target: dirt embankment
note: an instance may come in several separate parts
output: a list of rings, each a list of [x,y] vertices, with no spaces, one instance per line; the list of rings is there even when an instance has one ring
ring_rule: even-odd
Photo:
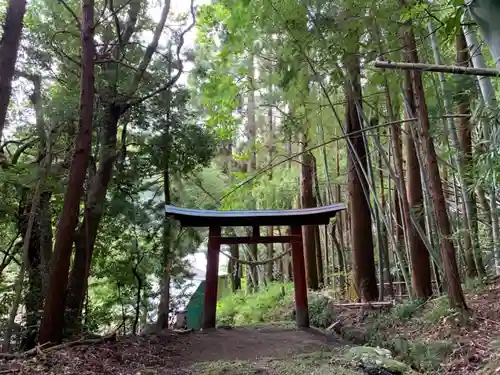
[[[390,349],[401,360],[422,372],[430,374],[477,375],[500,375],[500,284],[499,281],[467,293],[466,297],[472,316],[464,323],[457,313],[450,309],[446,297],[440,298],[426,302],[417,301],[398,304],[389,311],[382,311],[378,309],[364,310],[349,308],[333,308],[333,315],[338,319],[334,329],[345,338],[360,343],[366,343],[373,346],[377,345]]]

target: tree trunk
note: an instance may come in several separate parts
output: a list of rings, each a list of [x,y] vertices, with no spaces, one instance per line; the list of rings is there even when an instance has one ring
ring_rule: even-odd
[[[88,280],[95,243],[98,233],[100,223],[105,209],[106,195],[112,176],[113,168],[116,157],[116,137],[119,118],[121,114],[120,108],[112,104],[108,104],[105,108],[105,120],[102,135],[98,169],[94,176],[88,175],[91,180],[83,220],[74,237],[75,249],[75,255],[69,281],[67,303],[66,326],[72,330],[78,331],[81,321],[81,314],[88,284]]]
[[[464,242],[469,242],[469,247],[465,246],[466,252],[466,261],[467,277],[472,278],[486,274],[479,246],[477,205],[473,188],[474,180],[474,167],[472,141],[472,127],[467,116],[471,115],[470,100],[465,93],[459,96],[457,113],[465,116],[459,118],[460,130],[460,144],[463,154],[463,167],[465,175],[463,179],[464,186],[461,187],[467,197],[468,203],[464,201],[464,211],[466,211],[469,217],[470,231],[466,230],[464,234]],[[456,37],[456,61],[458,66],[468,66],[470,58],[465,37],[461,29],[459,31]]]
[[[267,118],[268,116],[268,146],[268,165],[271,165],[272,163],[274,151],[274,136],[273,111],[271,105],[268,109]],[[266,269],[265,272],[267,280],[271,282],[274,281],[274,262],[269,262],[265,265]],[[268,259],[272,259],[274,256],[274,243],[270,243],[266,245],[267,249],[267,253]],[[274,230],[273,226],[267,226],[267,236],[273,236]],[[270,169],[268,175],[270,182],[273,177],[272,173],[272,169]]]
[[[28,261],[26,265],[28,277],[28,289],[25,295],[26,321],[26,329],[22,339],[21,346],[22,350],[28,350],[35,347],[39,321],[44,299],[47,293],[47,277],[49,270],[49,263],[52,251],[52,234],[50,204],[51,192],[45,192],[45,180],[50,170],[52,158],[50,141],[46,134],[42,103],[41,88],[41,76],[22,74],[33,83],[34,89],[31,99],[35,112],[37,133],[39,138],[38,160],[39,160],[40,192],[30,192],[26,189],[20,202],[19,219],[19,230],[24,239],[29,231],[31,235],[28,247]],[[36,200],[34,217],[31,229],[29,227],[31,208]],[[28,199],[29,193],[34,195]]]
[[[0,140],[3,139],[3,131],[5,127],[6,118],[8,106],[10,99],[12,87],[12,81],[14,74],[23,26],[23,20],[26,10],[27,0],[10,0],[7,8],[3,31],[3,35],[0,44]]]
[[[498,26],[498,20],[500,16],[500,4],[495,0],[468,0],[465,1],[472,16],[479,27],[497,68],[500,69],[500,29]]]
[[[498,243],[500,243],[500,232],[497,205],[497,188],[495,182],[489,185],[490,201],[490,208],[492,230],[491,231],[492,251],[495,262],[495,274],[500,274],[500,257]],[[481,52],[481,48],[475,32],[471,31],[469,26],[470,22],[467,12],[465,12],[461,21],[464,34],[471,57],[472,65],[476,68],[486,68],[485,60]],[[478,82],[484,102],[491,118],[497,118],[498,106],[494,88],[490,77],[477,77]],[[482,131],[484,140],[490,143],[488,147],[493,153],[496,146],[493,133],[490,126],[490,121],[482,121]],[[490,170],[495,170],[489,157],[486,162]],[[500,62],[496,61],[497,67]]]
[[[101,148],[99,158],[99,166],[96,174],[92,179],[83,221],[74,237],[75,245],[75,259],[72,269],[68,291],[68,317],[67,322],[74,327],[79,324],[83,304],[85,297],[94,247],[106,200],[106,195],[111,178],[116,157],[116,144],[117,130],[119,119],[131,106],[134,94],[140,83],[157,47],[170,11],[170,1],[166,1],[162,9],[160,19],[155,28],[153,38],[151,42],[146,49],[135,75],[127,98],[119,97],[116,91],[116,81],[112,87],[111,97],[104,98],[104,120],[101,129]],[[135,26],[141,7],[141,1],[132,1],[128,15],[127,26],[121,37],[121,44],[117,43],[111,52],[117,61],[121,52],[128,43],[135,30]],[[118,75],[118,63],[114,64],[109,63],[107,74]],[[176,81],[168,80],[172,85]]]
[[[31,241],[36,230],[34,231],[35,226],[36,210],[39,203],[40,193],[44,180],[45,176],[41,175],[34,192],[29,213],[28,212],[29,218],[25,228],[22,250],[22,263],[15,284],[15,291],[13,303],[9,313],[9,317],[7,323],[7,327],[4,333],[4,338],[3,351],[6,352],[10,351],[10,345],[11,337],[15,324],[15,320],[21,300],[21,294],[25,276],[26,269],[30,267],[36,270],[40,260],[34,258],[30,259],[30,252],[37,254],[37,248],[31,247]],[[27,300],[28,304],[27,309],[33,310],[33,304],[37,303],[30,298]],[[34,289],[32,288],[41,289],[41,283],[37,282],[36,285],[30,285],[32,291]],[[41,280],[33,274],[30,281],[37,280]],[[27,320],[33,320],[33,317],[29,316],[28,315]],[[20,220],[24,221],[23,215],[20,215]],[[24,227],[24,223],[22,221],[20,225]],[[36,242],[34,246],[39,245]]]
[[[378,293],[373,245],[372,224],[370,209],[368,183],[363,172],[367,170],[367,157],[363,135],[357,134],[348,136],[348,171],[349,209],[351,221],[351,235],[355,284],[359,292],[359,297],[364,301],[377,301]],[[346,98],[347,134],[362,130],[358,109],[362,104],[360,77],[360,61],[358,53],[345,55],[345,64],[347,71],[348,81],[345,88]]]
[[[63,332],[66,288],[68,283],[68,277],[71,253],[75,230],[78,220],[78,210],[83,190],[83,186],[88,165],[92,139],[92,128],[94,100],[94,0],[83,0],[82,8],[81,37],[82,52],[79,131],[75,140],[75,149],[70,166],[68,182],[64,197],[63,210],[59,219],[56,236],[49,283],[49,291],[45,304],[40,329],[40,336],[39,340],[41,344],[49,342],[57,343],[61,341]]]
[[[425,218],[423,210],[423,196],[419,160],[418,160],[416,143],[412,135],[412,128],[416,125],[412,122],[406,122],[405,126],[406,138],[405,136],[406,150],[406,167],[408,190],[408,199],[409,209],[413,211],[415,219],[421,228],[425,227]],[[410,224],[407,230],[409,242],[412,267],[412,288],[416,297],[426,299],[432,295],[431,271],[429,254],[414,224]],[[405,90],[404,94],[407,108],[405,112],[407,118],[412,118],[416,112],[415,109],[415,103],[410,71],[405,71],[404,76],[405,80],[404,85]],[[406,58],[408,63],[410,58],[406,50]],[[407,46],[407,32],[404,37]]]
[[[163,269],[163,277],[161,283],[161,287],[160,304],[158,310],[156,325],[159,330],[163,330],[168,328],[170,305],[170,288],[172,263],[171,244],[171,235],[172,231],[171,224],[171,218],[165,215],[163,225],[162,257]],[[164,199],[166,205],[171,204],[170,184],[170,180],[168,164],[165,164],[163,173],[164,185]],[[169,158],[167,157],[165,161],[168,161]],[[167,154],[169,151],[167,148]]]
[[[415,70],[411,72],[415,96],[417,113],[420,123],[420,137],[422,142],[426,163],[426,170],[429,182],[434,214],[436,218],[437,227],[440,237],[440,242],[441,252],[444,264],[445,275],[448,288],[448,296],[451,308],[456,308],[460,310],[467,310],[465,299],[461,285],[456,258],[455,248],[451,238],[452,238],[450,223],[447,213],[442,183],[439,171],[437,157],[433,142],[430,133],[430,127],[427,108],[420,70]],[[407,36],[406,41],[406,47],[409,52],[410,63],[418,63],[417,47],[411,26],[406,26],[405,32]],[[400,0],[403,6],[404,0]]]
[[[256,135],[257,131],[256,116],[256,105],[254,87],[254,59],[251,55],[248,62],[249,76],[249,87],[247,107],[247,124],[248,146],[250,150],[250,157],[247,170],[249,176],[256,172],[257,166]],[[247,269],[247,289],[250,291],[257,291],[259,278],[258,269],[256,265],[249,265]],[[250,258],[249,260],[254,261],[258,260],[258,244],[248,244]],[[254,200],[252,200],[250,209],[255,209],[257,208]],[[249,228],[248,236],[252,236],[252,228]]]
[[[323,258],[322,248],[321,244],[320,235],[320,227],[317,225],[313,226],[314,230],[316,253],[316,259],[318,279],[319,284],[325,285]],[[311,154],[312,167],[314,184],[313,201],[313,207],[324,206],[321,200],[321,196],[318,177],[317,166],[317,162],[315,157]]]
[[[344,238],[344,228],[348,229],[344,222],[347,216],[345,212],[340,212],[337,220],[331,226],[331,238],[336,250],[338,263],[339,277],[339,289],[341,298],[345,298],[347,290],[347,282],[346,284],[347,271],[344,253],[346,248]],[[336,164],[335,169],[337,178],[340,177],[340,164],[339,141],[336,142]],[[342,187],[340,183],[338,183],[335,189],[335,199],[337,202],[341,202]],[[339,239],[337,241],[336,232],[338,232]],[[332,258],[336,258],[333,255]]]
[[[383,300],[380,296],[383,296],[385,291],[384,282],[387,281],[388,285],[388,292],[390,296],[394,296],[392,280],[390,269],[389,250],[388,233],[391,225],[388,219],[388,229],[386,225],[382,227],[380,235],[382,237],[380,242],[381,248],[378,250],[382,253],[380,257],[382,270],[380,279],[379,300]],[[381,214],[385,216],[387,208],[385,192],[385,182],[383,170],[382,153],[384,151],[380,149],[379,151],[378,164],[379,173],[380,191]],[[380,140],[380,131],[377,129],[377,136]],[[385,131],[381,134],[385,136]]]
[[[307,284],[309,289],[314,290],[319,290],[319,284],[316,251],[316,246],[314,226],[310,225],[303,225],[303,231],[304,251],[306,267]],[[301,198],[301,209],[314,207],[313,182],[313,176],[314,170],[312,153],[306,152],[301,155],[301,182],[300,186]],[[307,148],[307,140],[304,134],[301,144],[301,151]]]
[[[393,123],[390,128],[390,137],[392,141],[392,149],[394,154],[395,174],[396,175],[395,182],[397,194],[394,194],[394,215],[395,241],[393,249],[400,267],[400,272],[398,272],[398,280],[404,282],[411,296],[412,292],[411,288],[407,258],[404,251],[408,244],[406,228],[410,227],[412,224],[407,196],[407,192],[403,164],[403,158],[401,134],[401,130],[400,125],[396,122],[396,118],[390,91],[388,80],[384,79],[385,98],[388,117]]]
[[[241,289],[241,272],[242,274],[241,264],[238,262],[239,258],[239,244],[230,244],[230,251],[231,257],[228,262],[228,271],[230,275],[231,281],[231,286],[233,293]],[[229,186],[232,186],[233,180],[233,164],[232,145],[232,141],[228,146],[226,158]],[[233,236],[236,235],[233,228],[230,228]]]

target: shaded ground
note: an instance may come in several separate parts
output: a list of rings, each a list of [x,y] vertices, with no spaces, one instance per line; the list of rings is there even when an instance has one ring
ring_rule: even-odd
[[[313,330],[301,331],[286,327],[264,326],[248,328],[227,329],[181,334],[167,332],[152,336],[123,337],[114,342],[77,346],[52,352],[41,352],[34,358],[26,360],[13,360],[3,363],[0,373],[76,375],[105,374],[139,375],[168,374],[232,374],[236,375],[257,374],[325,374],[316,370],[325,366],[338,375],[360,374],[332,363],[332,353],[342,351],[342,341],[329,339],[324,335]]]
[[[120,337],[118,341],[65,348],[55,351],[41,349],[35,358],[22,360],[18,359],[0,362],[0,374],[91,375],[95,374],[138,375],[184,375],[188,374],[205,375],[324,375],[328,374],[345,375],[363,374],[360,370],[343,360],[343,354],[350,346],[337,335],[327,336],[314,330],[304,331],[295,330],[292,322],[181,334],[166,332],[159,335]],[[446,297],[426,302],[403,303],[385,311],[339,307],[324,305],[316,312],[327,319],[326,325],[337,321],[342,336],[359,344],[378,345],[390,349],[397,359],[409,364],[423,373],[445,375],[500,375],[500,282],[467,293],[467,301],[473,315],[467,325],[462,324],[455,313],[448,308]]]
[[[377,313],[373,311],[360,313],[359,309],[336,309],[335,314],[342,323],[342,336],[360,342],[367,342],[371,345],[379,345],[390,349],[400,359],[429,374],[452,375],[487,375],[500,374],[500,282],[496,282],[467,293],[466,299],[472,314],[468,324],[463,324],[456,313],[448,308],[446,297],[412,306],[408,304],[396,306],[391,312]]]

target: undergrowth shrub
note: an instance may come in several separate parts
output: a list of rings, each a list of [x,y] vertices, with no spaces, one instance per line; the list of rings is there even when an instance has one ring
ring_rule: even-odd
[[[422,372],[427,373],[437,371],[448,356],[452,353],[453,347],[453,343],[445,340],[431,342],[422,340],[417,340],[413,341],[402,335],[398,335],[393,338],[392,343],[388,343],[383,340],[373,343],[385,346],[397,355],[398,358]]]
[[[320,295],[314,294],[309,296],[309,302],[308,300],[309,308],[310,324],[315,327],[320,328],[326,328],[332,324],[336,319],[329,299]]]
[[[408,321],[414,317],[419,308],[423,306],[424,302],[422,299],[413,299],[400,304],[395,305],[391,312],[392,318],[402,321]]]
[[[244,325],[265,322],[271,322],[281,320],[286,320],[286,309],[292,305],[293,293],[293,284],[270,283],[268,286],[263,288],[254,294],[248,294],[243,291],[238,291],[219,300],[217,308],[217,319],[219,324],[232,325]]]
[[[484,288],[487,281],[486,278],[482,279],[478,277],[474,278],[466,278],[464,282],[464,286],[463,287],[469,292],[474,292],[480,290]]]
[[[448,299],[444,296],[441,297],[436,299],[428,302],[428,306],[425,312],[422,316],[422,321],[426,324],[435,325],[442,321],[442,319],[448,316],[454,312],[450,307]]]
[[[420,370],[425,372],[438,370],[446,358],[452,353],[453,345],[451,342],[442,340],[443,341],[426,342],[428,341],[416,341],[412,343],[409,348],[409,358],[413,365]]]

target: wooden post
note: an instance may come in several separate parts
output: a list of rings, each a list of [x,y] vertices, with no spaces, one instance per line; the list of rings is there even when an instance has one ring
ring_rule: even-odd
[[[296,307],[296,320],[298,328],[309,327],[309,318],[307,296],[307,289],[304,254],[303,248],[302,231],[301,226],[291,226],[291,232],[292,236],[298,236],[291,242],[292,248],[293,273]]]
[[[219,258],[220,246],[221,227],[214,226],[209,228],[209,235],[207,257],[206,277],[205,286],[203,320],[203,329],[211,328],[215,328],[216,324],[216,311],[217,299],[218,277]]]

